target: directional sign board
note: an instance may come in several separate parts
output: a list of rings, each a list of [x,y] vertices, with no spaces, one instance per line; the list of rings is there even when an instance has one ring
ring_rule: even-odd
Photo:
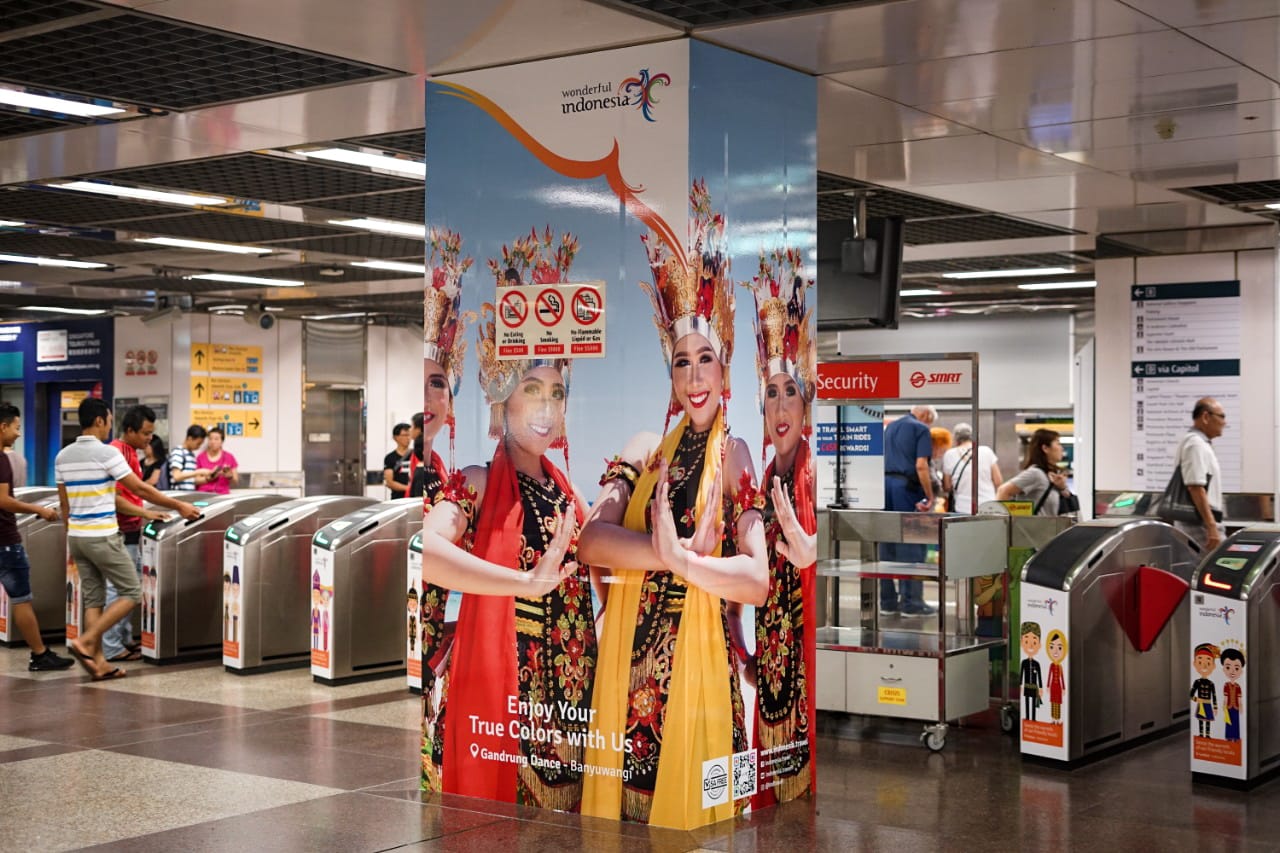
[[[199,342],[192,342],[191,347],[191,364],[193,371],[202,371],[255,374],[263,373],[263,354],[260,346]]]
[[[230,410],[193,407],[191,411],[192,422],[208,427],[214,425],[220,426],[228,437],[262,438],[262,409],[248,409]]]
[[[254,378],[215,377],[196,375],[191,378],[191,401],[194,406],[206,406],[213,404],[257,405],[262,403],[262,380]]]
[[[532,358],[601,358],[605,356],[605,284],[601,281],[567,284],[530,285],[498,288],[496,301],[498,358],[502,360],[516,360]]]

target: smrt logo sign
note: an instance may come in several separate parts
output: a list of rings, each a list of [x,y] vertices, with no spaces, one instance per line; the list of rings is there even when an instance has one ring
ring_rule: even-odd
[[[957,384],[963,379],[963,372],[934,372],[927,375],[920,371],[915,371],[910,378],[910,384],[917,389],[927,385],[952,385]]]

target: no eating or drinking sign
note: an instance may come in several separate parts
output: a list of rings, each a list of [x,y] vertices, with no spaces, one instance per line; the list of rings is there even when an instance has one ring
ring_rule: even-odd
[[[600,281],[570,283],[523,285],[497,288],[496,300],[498,357],[502,360],[537,358],[601,358],[605,356],[605,283]]]

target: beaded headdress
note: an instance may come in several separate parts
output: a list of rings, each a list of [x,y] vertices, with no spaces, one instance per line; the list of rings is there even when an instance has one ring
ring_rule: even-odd
[[[813,400],[816,384],[816,342],[811,333],[811,311],[806,307],[805,292],[815,282],[804,277],[803,260],[799,249],[774,249],[771,255],[761,251],[758,276],[743,284],[753,292],[755,304],[754,323],[757,347],[756,356],[757,370],[760,379],[759,400],[763,410],[764,390],[770,378],[778,373],[790,376],[799,386],[806,401]]]
[[[729,390],[729,373],[727,369],[732,356],[734,337],[734,294],[729,272],[730,262],[725,243],[725,220],[722,214],[713,212],[705,181],[694,181],[689,197],[692,217],[686,258],[676,256],[662,243],[643,237],[651,270],[652,284],[640,283],[654,306],[654,319],[665,361],[670,371],[675,345],[688,334],[697,333],[707,338],[725,370],[724,385],[726,397]]]
[[[565,283],[579,246],[578,238],[569,233],[563,234],[557,244],[549,225],[541,235],[534,228],[529,234],[503,246],[501,259],[489,258],[488,265],[498,288],[531,284]],[[560,373],[567,389],[569,382],[571,359],[539,359],[499,360],[496,339],[497,308],[491,303],[484,303],[481,309],[481,321],[478,327],[478,354],[481,384],[490,407],[490,438],[501,438],[504,433],[503,405],[513,392],[520,380],[528,371],[541,366],[551,367]],[[554,446],[563,445],[562,435]]]
[[[440,364],[446,374],[452,394],[456,395],[459,389],[464,365],[466,342],[461,328],[464,318],[460,310],[462,275],[472,266],[473,258],[461,258],[461,235],[446,229],[432,228],[429,233],[429,279],[425,287],[424,314],[424,357]]]

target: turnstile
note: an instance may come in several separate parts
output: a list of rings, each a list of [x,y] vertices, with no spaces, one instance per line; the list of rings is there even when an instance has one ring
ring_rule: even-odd
[[[362,496],[314,496],[291,500],[265,508],[227,528],[223,546],[222,656],[227,671],[240,673],[309,663],[307,640],[309,617],[311,538],[320,528],[360,508],[374,503],[374,499]]]
[[[219,655],[222,649],[223,539],[229,526],[267,507],[284,502],[286,498],[280,495],[233,493],[228,495],[204,494],[190,501],[202,511],[198,519],[188,520],[176,515],[164,522],[152,521],[144,526],[141,539],[143,576],[142,581],[141,641],[144,659],[159,662],[180,658]]]
[[[1146,518],[1107,518],[1079,524],[1059,534],[1025,564],[1022,576],[1020,625],[1011,626],[1011,641],[1019,643],[1020,726],[1022,754],[1070,763],[1163,731],[1186,720],[1185,677],[1189,638],[1187,619],[1189,581],[1199,557],[1199,547],[1169,524]]]
[[[407,573],[407,546],[410,536],[421,529],[424,502],[419,498],[402,498],[365,507],[325,526],[313,536],[311,558],[311,672],[316,682],[334,684],[360,678],[404,673],[406,666],[405,612],[406,598],[403,583]]]
[[[1190,764],[1194,779],[1247,788],[1273,775],[1280,767],[1280,672],[1271,658],[1280,655],[1280,526],[1268,524],[1247,528],[1231,536],[1202,560],[1193,580],[1190,613],[1190,650],[1182,665],[1180,700],[1187,704],[1192,718]]]
[[[31,568],[32,603],[45,641],[61,640],[64,636],[67,616],[78,602],[78,597],[66,588],[66,528],[62,520],[49,522],[33,514],[17,515],[17,525]],[[25,487],[15,490],[14,496],[23,502],[57,509],[59,504],[57,490],[43,487]],[[20,645],[24,642],[9,618],[10,601],[4,589],[0,586],[0,643],[13,646]]]

